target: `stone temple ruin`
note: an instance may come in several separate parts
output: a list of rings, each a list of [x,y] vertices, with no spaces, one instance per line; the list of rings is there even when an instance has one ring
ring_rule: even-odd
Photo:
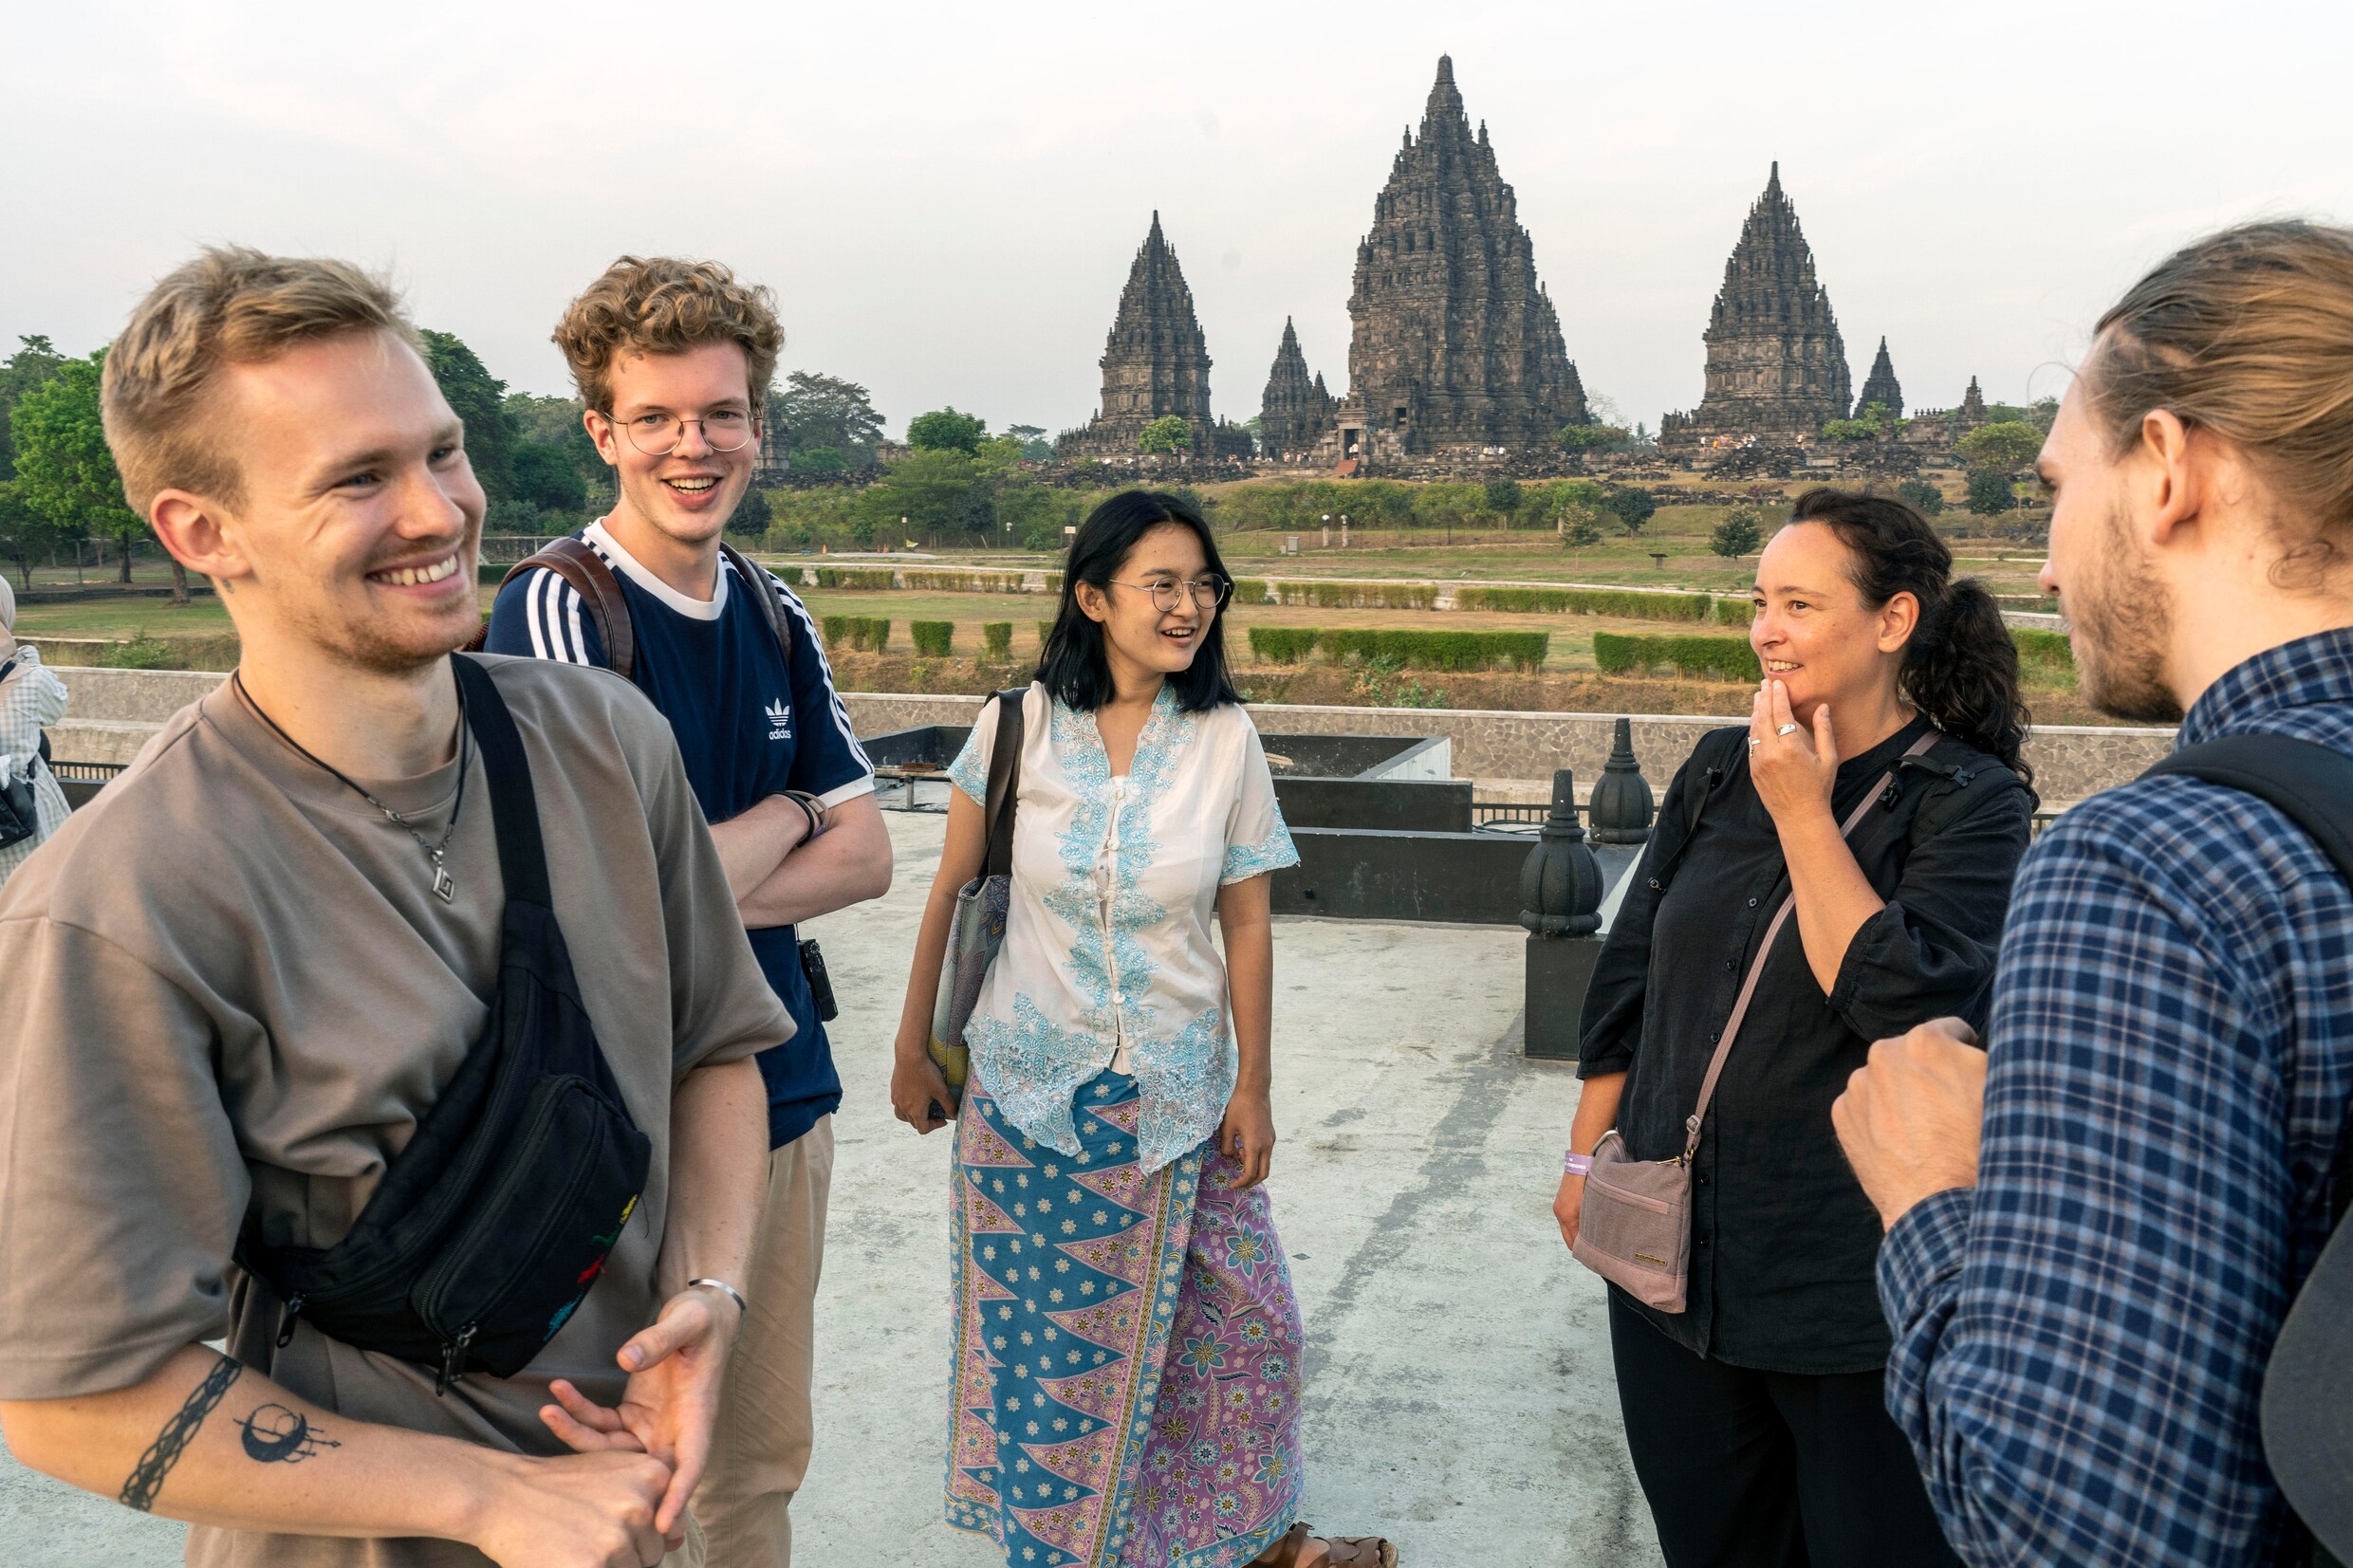
[[[1057,444],[1062,459],[1133,459],[1145,426],[1174,415],[1188,424],[1192,460],[1265,459],[1347,474],[1439,472],[1504,461],[1526,472],[1567,462],[1558,440],[1563,428],[1594,423],[1584,389],[1483,120],[1473,130],[1448,57],[1441,57],[1418,129],[1408,127],[1358,251],[1348,309],[1352,323],[1346,394],[1336,397],[1308,364],[1288,319],[1259,404],[1256,434],[1212,415],[1209,356],[1189,288],[1157,214],[1132,266],[1105,347],[1101,410]],[[1704,333],[1704,395],[1695,409],[1663,415],[1658,442],[1664,452],[1711,453],[1706,466],[1784,473],[1804,467],[1825,424],[1879,404],[1899,421],[1906,407],[1884,336],[1857,399],[1840,325],[1775,162],[1732,251]],[[1846,461],[1903,467],[1985,421],[1975,380],[1959,408],[1918,411],[1900,430],[1841,450]]]
[[[1335,403],[1321,376],[1310,376],[1292,323],[1288,319],[1261,402],[1259,440],[1268,456],[1306,460],[1330,426]]]
[[[1663,416],[1660,445],[1795,445],[1816,437],[1825,422],[1847,417],[1851,397],[1850,372],[1842,335],[1792,205],[1783,190],[1775,162],[1764,192],[1751,208],[1731,256],[1703,339],[1706,350],[1705,393],[1696,410]]]
[[[1515,193],[1503,178],[1483,120],[1474,136],[1448,58],[1441,57],[1417,137],[1409,129],[1375,207],[1373,226],[1359,248],[1350,309],[1349,393],[1322,422],[1307,456],[1336,466],[1357,461],[1551,448],[1562,426],[1589,422],[1584,394],[1548,294],[1537,277],[1529,235],[1517,219]]]
[[[1886,340],[1882,335],[1873,366],[1855,405],[1857,417],[1874,404],[1880,405],[1891,418],[1900,418],[1904,410],[1900,386],[1894,370]]]
[[[1214,422],[1211,411],[1209,377],[1212,362],[1177,258],[1165,238],[1157,210],[1147,235],[1133,263],[1102,359],[1102,407],[1084,429],[1065,434],[1058,444],[1058,455],[1065,458],[1133,456],[1145,426],[1171,415],[1185,419],[1191,433],[1189,451],[1201,455],[1249,457],[1252,451],[1251,437],[1241,427]]]

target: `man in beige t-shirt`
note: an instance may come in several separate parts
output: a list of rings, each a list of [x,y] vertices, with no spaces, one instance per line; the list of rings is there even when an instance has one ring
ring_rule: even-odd
[[[706,1458],[766,1174],[765,1092],[750,1057],[792,1027],[759,972],[666,724],[638,692],[606,673],[521,659],[485,660],[529,761],[557,912],[584,1005],[630,1116],[653,1142],[645,1191],[584,1302],[520,1375],[469,1374],[436,1396],[433,1369],[332,1340],[298,1317],[280,1346],[284,1302],[229,1261],[242,1226],[310,1247],[340,1240],[483,1029],[497,984],[504,892],[482,754],[466,746],[448,653],[476,625],[475,550],[483,503],[451,415],[386,288],[345,266],[213,250],[157,286],[109,354],[107,430],[129,496],[178,559],[216,581],[242,637],[241,677],[176,716],[127,771],[25,864],[0,898],[0,1425],[21,1461],[127,1504],[191,1521],[192,1563],[639,1565],[692,1559],[686,1505]]]

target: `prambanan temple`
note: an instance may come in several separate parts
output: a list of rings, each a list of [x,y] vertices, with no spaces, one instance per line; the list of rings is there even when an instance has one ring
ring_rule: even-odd
[[[1775,162],[1763,193],[1751,208],[1727,267],[1703,339],[1706,348],[1705,389],[1701,404],[1689,414],[1669,414],[1662,422],[1660,440],[1664,446],[1728,438],[1788,445],[1813,438],[1826,421],[1847,418],[1851,398],[1850,371],[1836,319],[1792,205],[1782,189]]]
[[[1349,393],[1315,425],[1313,444],[1269,451],[1340,463],[1500,449],[1549,449],[1562,426],[1588,421],[1584,394],[1549,297],[1537,276],[1529,235],[1517,220],[1515,193],[1503,178],[1483,120],[1473,133],[1448,58],[1441,57],[1417,136],[1409,128],[1376,203],[1372,228],[1358,248],[1350,311]]]
[[[1346,395],[1335,397],[1310,369],[1288,320],[1261,398],[1256,447],[1264,458],[1356,473],[1378,468],[1558,454],[1565,427],[1593,423],[1583,386],[1483,120],[1474,131],[1447,57],[1441,57],[1418,130],[1408,127],[1356,256]],[[1661,447],[1793,446],[1814,442],[1826,423],[1879,404],[1899,419],[1904,404],[1884,337],[1858,400],[1836,317],[1775,163],[1730,256],[1703,339],[1705,393],[1696,409],[1662,417]],[[1244,428],[1212,418],[1208,354],[1190,291],[1156,213],[1125,285],[1102,359],[1102,405],[1086,426],[1061,437],[1064,458],[1132,456],[1145,425],[1173,414],[1187,421],[1195,456],[1249,457],[1253,444]],[[1983,421],[1968,405],[1901,437],[1911,442]]]
[[[1246,429],[1213,422],[1208,378],[1212,362],[1176,255],[1165,237],[1156,210],[1148,233],[1133,263],[1100,365],[1102,372],[1102,408],[1084,428],[1061,437],[1058,454],[1065,458],[1134,454],[1144,427],[1164,416],[1181,416],[1191,429],[1190,452],[1225,456],[1250,456],[1252,443]]]

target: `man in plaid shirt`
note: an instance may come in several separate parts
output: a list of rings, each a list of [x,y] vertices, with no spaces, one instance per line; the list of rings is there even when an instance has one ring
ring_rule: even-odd
[[[2327,1237],[2330,1174],[2353,1094],[2353,893],[2302,830],[2253,796],[2177,775],[2113,790],[2065,814],[2026,858],[2006,926],[1985,1052],[1949,1019],[1879,1044],[1833,1112],[1840,1137],[1889,1227],[1879,1266],[1881,1299],[1895,1335],[1886,1398],[1912,1441],[1947,1538],[1969,1563],[2258,1564],[2302,1551],[2261,1448],[2257,1410],[2266,1361],[2287,1309]],[[2070,611],[2082,690],[2105,711],[2149,723],[2183,717],[2181,742],[2271,730],[2353,753],[2353,231],[2272,222],[2199,241],[2159,266],[2107,315],[2039,459],[2055,505],[2044,581]]]

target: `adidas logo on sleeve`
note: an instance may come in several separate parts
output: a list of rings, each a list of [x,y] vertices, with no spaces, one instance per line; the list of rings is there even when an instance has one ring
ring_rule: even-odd
[[[769,702],[765,710],[769,726],[768,738],[772,741],[787,740],[791,738],[791,717],[789,708],[783,700]]]

